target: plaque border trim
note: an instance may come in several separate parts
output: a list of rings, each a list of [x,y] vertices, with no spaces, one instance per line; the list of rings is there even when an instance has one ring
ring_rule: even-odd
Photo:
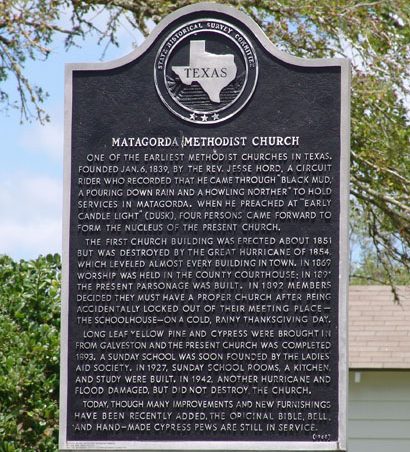
[[[61,323],[60,378],[60,386],[59,451],[99,451],[103,450],[116,451],[126,450],[131,451],[154,450],[169,451],[203,450],[260,451],[346,451],[346,442],[348,381],[347,322],[349,259],[348,224],[349,206],[350,130],[350,110],[351,68],[349,59],[341,58],[306,59],[293,56],[281,51],[272,44],[259,26],[249,17],[233,7],[214,3],[197,3],[182,8],[170,14],[160,22],[139,47],[124,57],[107,62],[87,63],[70,63],[65,65],[64,139],[63,208]],[[99,70],[103,71],[121,67],[141,57],[155,42],[163,30],[178,19],[195,12],[218,12],[232,17],[245,25],[268,53],[286,63],[303,67],[341,67],[340,128],[340,182],[339,251],[339,398],[338,441],[327,442],[315,441],[188,441],[67,441],[66,423],[67,419],[68,347],[69,266],[71,178],[71,160],[73,89],[73,71]]]
[[[339,447],[341,443],[336,441],[322,442],[292,441],[285,442],[275,441],[184,441],[126,441],[108,442],[104,441],[92,442],[77,441],[71,442],[67,442],[68,449],[59,449],[65,452],[84,451],[105,451],[118,452],[126,450],[130,452],[151,451],[171,451],[175,452],[194,451],[261,451],[277,452],[292,451],[296,452],[323,451],[342,451]]]

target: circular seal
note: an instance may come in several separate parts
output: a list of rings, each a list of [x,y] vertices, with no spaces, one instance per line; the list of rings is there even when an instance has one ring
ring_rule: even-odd
[[[212,124],[221,122],[233,116],[243,108],[252,96],[256,86],[258,75],[258,61],[253,47],[247,36],[232,24],[216,19],[197,19],[179,27],[166,37],[158,51],[155,62],[154,78],[157,91],[162,101],[172,113],[189,122],[199,124]]]

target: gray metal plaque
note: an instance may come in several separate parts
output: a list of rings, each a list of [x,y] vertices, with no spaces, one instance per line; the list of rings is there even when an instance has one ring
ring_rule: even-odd
[[[305,60],[284,54],[275,48],[252,20],[232,8],[213,4],[199,4],[181,9],[163,20],[138,50],[122,59],[108,63],[67,65],[66,74],[65,199],[64,218],[60,450],[346,450],[346,330],[349,133],[349,63],[342,59]]]

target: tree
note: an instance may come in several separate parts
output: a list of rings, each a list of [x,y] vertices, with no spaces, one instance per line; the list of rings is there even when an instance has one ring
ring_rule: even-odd
[[[370,237],[378,259],[384,269],[384,280],[394,285],[394,267],[410,271],[410,189],[409,112],[408,108],[410,65],[410,3],[406,0],[340,0],[336,2],[327,0],[230,0],[225,2],[249,14],[261,27],[277,47],[293,55],[308,58],[343,56],[351,58],[353,70],[352,89],[352,148],[351,187],[352,229]],[[91,31],[98,32],[102,41],[117,44],[116,35],[120,22],[124,19],[147,35],[149,21],[157,22],[167,14],[192,2],[185,0],[166,1],[152,0],[47,0],[29,1],[3,0],[0,8],[0,50],[0,82],[13,74],[17,80],[23,117],[29,116],[28,105],[34,106],[35,114],[42,121],[45,113],[41,110],[42,91],[31,86],[23,71],[25,58],[47,57],[54,33],[65,33],[68,46]],[[104,8],[110,17],[105,30],[97,30],[90,18],[90,14]],[[67,29],[57,26],[65,8],[71,13],[71,25]],[[2,103],[8,101],[7,93],[0,92]]]
[[[360,222],[357,218],[354,223],[357,225],[355,234],[352,232],[350,239],[351,243],[351,254],[350,285],[361,285],[386,284],[386,271],[384,266],[378,255],[371,238],[366,235],[366,225]],[[399,263],[401,262],[392,261],[389,270],[389,276],[393,282],[392,286],[396,301],[400,301],[396,289],[396,285],[410,285],[410,273],[407,268]],[[352,215],[356,213],[353,210]]]
[[[359,263],[353,264],[353,266],[350,278],[350,285],[360,285],[385,284],[385,270],[375,254],[373,248],[369,249],[364,249]],[[394,281],[396,285],[403,285],[407,286],[410,285],[410,273],[398,265],[393,267],[394,277]]]
[[[30,261],[22,261],[18,263],[5,256],[0,256],[0,416],[0,452],[15,452],[36,451],[51,452],[57,450],[58,426],[58,392],[60,309],[61,264],[59,255],[50,255]]]

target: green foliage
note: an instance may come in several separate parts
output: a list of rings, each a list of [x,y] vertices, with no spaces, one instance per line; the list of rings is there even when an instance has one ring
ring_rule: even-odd
[[[361,262],[352,269],[352,273],[350,279],[350,285],[362,285],[385,284],[385,270],[382,264],[378,259],[376,253],[369,253],[362,256]],[[410,275],[408,271],[396,265],[392,270],[390,275],[395,286],[410,285]],[[401,301],[397,292],[393,292],[396,301]]]
[[[24,66],[27,59],[46,58],[50,51],[47,46],[51,41],[54,34],[57,30],[64,31],[55,24],[62,12],[63,3],[57,0],[0,0],[0,82],[13,76],[16,83],[19,99],[14,105],[9,96],[8,92],[0,89],[0,103],[7,105],[13,105],[20,108],[22,119],[29,119],[32,115],[42,122],[49,118],[40,105],[47,95],[41,87],[34,86],[24,72]],[[75,33],[71,29],[70,34]],[[34,113],[31,111],[34,106]]]
[[[384,264],[380,259],[372,243],[367,239],[361,237],[361,252],[358,261],[353,261],[351,265],[350,284],[353,285],[368,285],[377,284],[386,285],[386,272]],[[396,302],[401,302],[398,289],[397,291],[397,286],[410,285],[410,272],[408,272],[406,268],[397,264],[393,264],[388,275],[390,279],[389,283],[392,287],[392,291]]]
[[[36,260],[16,262],[6,256],[0,256],[0,417],[0,452],[25,452],[30,451],[49,452],[57,450],[58,424],[58,389],[59,355],[60,301],[60,282],[61,270],[60,255],[41,256]]]

